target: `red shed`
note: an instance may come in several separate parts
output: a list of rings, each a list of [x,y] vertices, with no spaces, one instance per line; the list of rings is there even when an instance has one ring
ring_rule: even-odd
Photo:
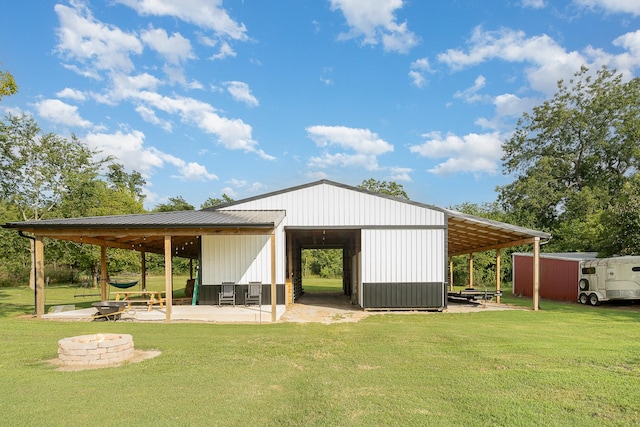
[[[540,298],[563,301],[577,301],[580,263],[584,260],[596,259],[596,253],[540,253]],[[533,253],[514,253],[512,257],[513,261],[512,267],[513,275],[513,294],[531,297],[533,288],[532,280],[533,258]]]

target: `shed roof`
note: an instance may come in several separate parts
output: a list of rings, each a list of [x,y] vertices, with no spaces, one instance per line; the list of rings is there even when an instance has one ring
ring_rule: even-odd
[[[48,237],[78,242],[162,254],[164,250],[164,236],[168,234],[172,235],[172,249],[176,255],[192,258],[198,257],[198,250],[195,241],[198,236],[206,234],[264,234],[279,225],[285,217],[285,212],[281,210],[263,211],[248,210],[240,211],[206,211],[182,211],[59,219],[6,223],[3,227],[21,230]]]
[[[444,212],[447,218],[448,238],[448,255],[452,256],[487,250],[514,246],[531,243],[535,237],[545,241],[552,237],[549,233],[544,232],[484,218],[432,205],[371,191],[325,179],[256,196],[223,204],[210,209],[224,209],[245,203],[250,201],[257,200],[320,185],[330,185],[383,198],[394,200],[398,202],[433,210]]]

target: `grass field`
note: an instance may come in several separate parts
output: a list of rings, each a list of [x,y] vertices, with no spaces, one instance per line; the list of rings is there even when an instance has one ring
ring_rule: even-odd
[[[33,312],[33,294],[25,288],[0,288],[0,424],[10,426],[128,425],[179,426],[203,425],[318,426],[425,425],[466,426],[623,426],[640,425],[640,312],[631,307],[593,307],[542,301],[542,311],[496,311],[476,313],[387,314],[367,317],[359,323],[315,324],[282,323],[257,325],[110,322],[106,323],[37,321],[23,314]],[[61,338],[100,332],[132,334],[137,349],[162,351],[161,356],[136,364],[90,371],[58,372],[45,361],[57,356],[57,341]],[[73,288],[60,286],[47,290],[47,305],[73,300]],[[530,301],[513,298],[504,299],[530,306]]]

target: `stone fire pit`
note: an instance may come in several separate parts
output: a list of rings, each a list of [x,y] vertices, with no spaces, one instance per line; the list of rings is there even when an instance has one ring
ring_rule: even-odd
[[[118,365],[130,359],[134,354],[134,346],[132,336],[128,334],[92,334],[66,338],[62,339],[58,341],[58,358],[62,365],[67,366],[91,366],[100,367],[112,365]]]

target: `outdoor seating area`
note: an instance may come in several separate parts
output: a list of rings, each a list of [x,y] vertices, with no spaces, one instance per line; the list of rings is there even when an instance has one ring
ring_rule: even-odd
[[[127,303],[128,309],[132,308],[134,304],[140,304],[147,305],[148,311],[152,310],[153,306],[157,304],[160,308],[164,308],[165,298],[162,291],[148,291],[150,290],[135,291],[127,290],[127,291],[115,293],[115,301],[123,301]]]

